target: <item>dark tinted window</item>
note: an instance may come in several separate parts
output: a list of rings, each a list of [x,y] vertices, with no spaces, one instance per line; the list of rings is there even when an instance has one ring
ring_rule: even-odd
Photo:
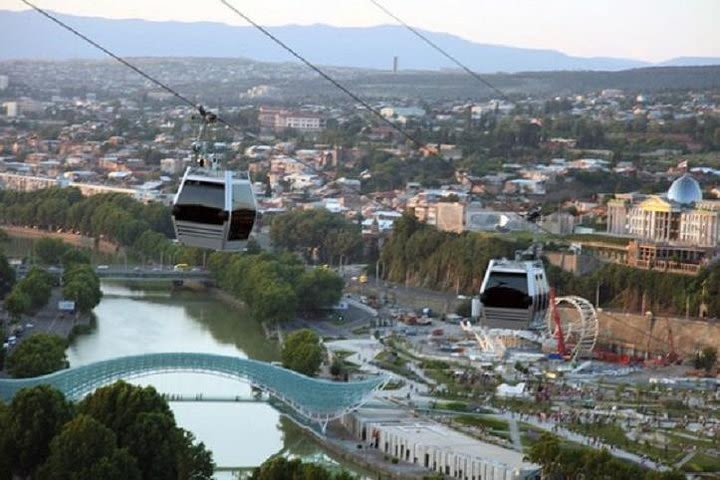
[[[227,220],[228,214],[224,209],[225,207],[224,184],[194,180],[188,180],[184,184],[177,201],[173,209],[173,215],[176,220],[216,225],[222,225]]]
[[[481,300],[485,306],[500,308],[513,308],[526,309],[532,304],[532,300],[528,293],[528,280],[526,274],[522,273],[513,273],[495,272],[490,275],[484,291],[481,296]]]
[[[256,211],[254,210],[241,209],[232,211],[230,228],[228,238],[229,241],[238,240],[246,240],[248,239],[253,227],[256,215]]]

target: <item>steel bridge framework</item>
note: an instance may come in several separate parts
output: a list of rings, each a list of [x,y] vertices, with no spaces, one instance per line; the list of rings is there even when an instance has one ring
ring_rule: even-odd
[[[99,387],[118,380],[141,377],[166,372],[183,372],[200,373],[246,381],[283,403],[306,420],[317,422],[324,433],[329,422],[359,408],[373,397],[375,391],[383,387],[389,380],[385,377],[377,377],[355,382],[336,382],[308,377],[287,369],[264,362],[237,357],[198,353],[157,353],[111,359],[60,371],[47,375],[24,379],[0,379],[0,398],[10,401],[19,390],[45,384],[56,388],[72,400],[78,400]]]

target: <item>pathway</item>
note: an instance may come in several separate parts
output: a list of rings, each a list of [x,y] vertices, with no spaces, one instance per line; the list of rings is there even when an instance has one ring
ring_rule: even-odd
[[[513,419],[508,420],[510,437],[513,444],[514,449],[519,452],[522,452],[523,450],[520,434],[518,426],[517,421]]]

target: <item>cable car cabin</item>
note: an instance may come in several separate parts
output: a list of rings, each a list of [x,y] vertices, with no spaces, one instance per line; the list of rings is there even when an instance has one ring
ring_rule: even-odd
[[[238,251],[244,248],[255,223],[256,215],[256,203],[249,176],[245,173],[189,167],[186,171],[175,199],[172,214],[176,237],[181,244],[188,246],[225,251]]]
[[[523,261],[519,260],[494,259],[489,262],[481,288],[480,297],[483,307],[484,324],[492,328],[523,329],[539,328],[544,324],[545,316],[549,303],[549,287],[542,261],[538,260]]]

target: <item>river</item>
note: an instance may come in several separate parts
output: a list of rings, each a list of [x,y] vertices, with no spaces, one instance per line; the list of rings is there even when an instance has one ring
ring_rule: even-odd
[[[266,361],[278,360],[278,346],[264,337],[261,326],[242,311],[210,297],[205,293],[186,291],[171,293],[169,286],[156,286],[140,289],[121,284],[103,283],[104,298],[94,311],[97,318],[97,327],[92,333],[78,337],[66,351],[72,367],[120,356],[159,352],[198,352],[240,356]],[[215,462],[219,468],[255,467],[277,452],[330,464],[336,463],[309,435],[267,403],[170,402],[178,424],[191,431],[213,451]],[[144,385],[151,384],[162,393],[232,397],[237,396],[250,397],[250,386],[239,381],[198,374],[171,373],[145,377],[132,382]],[[217,478],[230,479],[234,474],[227,472],[217,472]],[[362,473],[348,465],[342,465],[356,473]]]

